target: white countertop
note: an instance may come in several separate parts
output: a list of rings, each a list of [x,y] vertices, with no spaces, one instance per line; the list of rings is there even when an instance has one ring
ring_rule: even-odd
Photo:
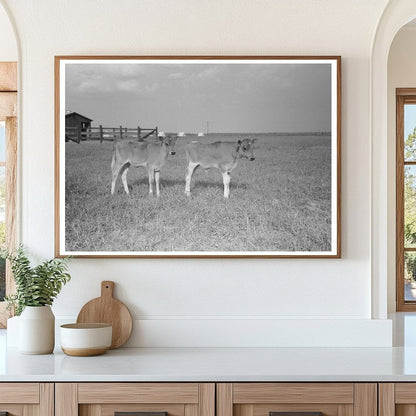
[[[10,348],[0,355],[0,381],[25,381],[56,382],[70,381],[77,382],[100,381],[153,382],[176,381],[180,382],[253,381],[416,381],[416,348],[397,348],[125,348],[109,351],[104,355],[93,357],[70,357],[57,350],[52,355],[23,355]]]
[[[416,314],[408,315],[395,314],[395,347],[391,348],[121,348],[96,357],[71,357],[64,354],[57,345],[54,354],[46,355],[22,355],[13,347],[6,348],[6,330],[0,330],[0,382],[34,381],[41,382],[96,382],[107,381],[130,382],[212,382],[263,381],[267,382],[302,381],[366,381],[371,382],[392,381],[416,381],[416,327]]]

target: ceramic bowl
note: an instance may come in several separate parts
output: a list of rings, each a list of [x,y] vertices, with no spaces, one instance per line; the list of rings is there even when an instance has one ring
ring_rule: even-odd
[[[105,323],[73,323],[69,324],[61,325],[60,332],[61,348],[65,354],[73,356],[90,356],[103,354],[110,348],[112,339],[112,326]]]

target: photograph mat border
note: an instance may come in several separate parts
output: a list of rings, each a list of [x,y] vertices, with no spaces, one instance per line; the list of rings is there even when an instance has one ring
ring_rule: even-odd
[[[76,56],[72,57],[55,56],[55,65],[55,85],[57,86],[55,103],[59,108],[59,114],[54,116],[59,123],[59,127],[56,139],[56,151],[60,153],[56,159],[56,171],[60,177],[54,179],[58,182],[56,196],[55,225],[56,229],[55,244],[55,257],[73,256],[80,257],[106,257],[167,258],[171,257],[184,258],[234,258],[315,258],[341,258],[340,237],[341,212],[340,195],[340,178],[341,172],[340,143],[340,124],[341,69],[339,56],[329,57],[295,57],[226,57],[222,58],[198,57],[110,57],[103,56],[93,58]],[[204,251],[156,251],[152,252],[134,251],[66,251],[65,245],[65,152],[59,150],[65,142],[65,98],[66,64],[78,64],[220,64],[331,64],[331,250],[325,251],[232,251],[228,252]]]

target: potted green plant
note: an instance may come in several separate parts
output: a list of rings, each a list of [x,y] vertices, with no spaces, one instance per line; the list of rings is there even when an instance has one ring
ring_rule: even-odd
[[[5,298],[9,309],[14,309],[15,315],[19,316],[19,351],[27,354],[44,354],[51,353],[54,348],[55,319],[51,307],[53,302],[63,287],[70,279],[68,271],[67,259],[53,259],[44,261],[36,266],[32,266],[23,246],[20,246],[14,251],[3,254],[10,262],[11,268],[16,286],[16,292]]]

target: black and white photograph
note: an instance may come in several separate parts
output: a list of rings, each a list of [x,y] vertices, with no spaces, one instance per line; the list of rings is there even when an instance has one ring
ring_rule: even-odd
[[[340,257],[340,57],[326,57],[71,57],[55,57],[56,85],[56,256],[209,257]]]

